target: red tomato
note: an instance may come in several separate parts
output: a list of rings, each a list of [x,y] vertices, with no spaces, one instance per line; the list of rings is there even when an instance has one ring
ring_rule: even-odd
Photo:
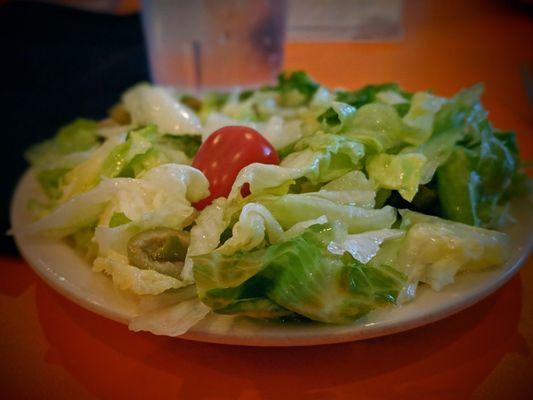
[[[193,205],[200,211],[218,197],[227,197],[238,174],[245,166],[256,162],[266,164],[279,164],[279,158],[277,153],[270,143],[259,133],[254,129],[243,126],[228,126],[219,129],[211,134],[198,150],[192,165],[203,172],[209,182],[210,196]],[[250,194],[249,186],[245,184],[241,190],[243,196]]]

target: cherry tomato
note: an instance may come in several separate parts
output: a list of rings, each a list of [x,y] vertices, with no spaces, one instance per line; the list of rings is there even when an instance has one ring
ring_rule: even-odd
[[[256,162],[266,164],[279,164],[279,158],[277,153],[270,143],[258,132],[251,128],[243,126],[226,126],[212,133],[200,147],[193,161],[192,166],[202,171],[209,181],[210,196],[193,205],[200,211],[218,197],[227,197],[238,174],[245,166]],[[243,196],[250,194],[249,186],[245,184],[241,190]]]

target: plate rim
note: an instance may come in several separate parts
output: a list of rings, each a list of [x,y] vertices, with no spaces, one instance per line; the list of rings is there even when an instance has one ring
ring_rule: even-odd
[[[512,278],[520,269],[528,257],[533,247],[533,237],[531,233],[518,253],[507,261],[506,268],[492,277],[483,285],[478,285],[467,292],[460,300],[446,306],[436,307],[421,315],[412,315],[408,318],[394,319],[387,322],[352,325],[335,325],[323,324],[322,326],[345,328],[345,332],[325,335],[321,328],[312,333],[306,332],[296,334],[292,330],[285,338],[278,335],[239,335],[230,330],[223,333],[213,333],[206,329],[196,326],[177,338],[200,342],[230,345],[257,346],[262,347],[293,347],[343,343],[380,337],[410,330],[441,320],[466,309],[481,301],[500,288]],[[129,317],[115,309],[111,309],[94,298],[81,296],[75,292],[76,285],[56,275],[43,259],[36,254],[32,254],[24,244],[23,235],[18,232],[15,225],[29,195],[24,190],[35,181],[33,171],[29,168],[18,181],[10,204],[10,220],[12,228],[12,233],[17,247],[23,258],[33,271],[49,286],[66,298],[85,309],[104,317],[126,325]],[[53,243],[69,248],[65,244],[56,239]]]

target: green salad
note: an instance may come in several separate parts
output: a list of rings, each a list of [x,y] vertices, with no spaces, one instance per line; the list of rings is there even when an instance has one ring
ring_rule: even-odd
[[[494,129],[480,101],[483,85],[474,85],[447,99],[427,91],[411,93],[392,83],[366,86],[356,90],[330,89],[315,82],[302,71],[282,74],[275,86],[195,96],[143,83],[127,90],[105,120],[78,119],[60,129],[54,137],[29,149],[25,155],[42,190],[27,204],[36,220],[20,229],[27,235],[44,235],[62,239],[88,260],[95,272],[106,274],[117,288],[138,296],[141,305],[139,315],[130,321],[130,329],[179,336],[210,313],[302,323],[309,320],[337,324],[352,323],[376,308],[407,302],[416,297],[418,284],[438,290],[454,282],[454,276],[504,264],[509,255],[509,236],[497,230],[513,221],[508,209],[510,198],[524,194],[528,178],[522,171],[514,133]]]

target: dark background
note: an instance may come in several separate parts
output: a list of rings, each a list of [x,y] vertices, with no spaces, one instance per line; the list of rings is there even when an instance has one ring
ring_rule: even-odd
[[[11,197],[16,183],[27,166],[23,156],[25,149],[32,144],[52,136],[59,127],[78,117],[97,118],[104,117],[108,108],[114,104],[125,89],[139,81],[148,80],[148,72],[139,15],[121,16],[89,12],[47,4],[19,2],[11,2],[0,6],[0,101],[1,157],[0,252],[17,254],[12,238],[4,234],[9,228],[9,210]]]

